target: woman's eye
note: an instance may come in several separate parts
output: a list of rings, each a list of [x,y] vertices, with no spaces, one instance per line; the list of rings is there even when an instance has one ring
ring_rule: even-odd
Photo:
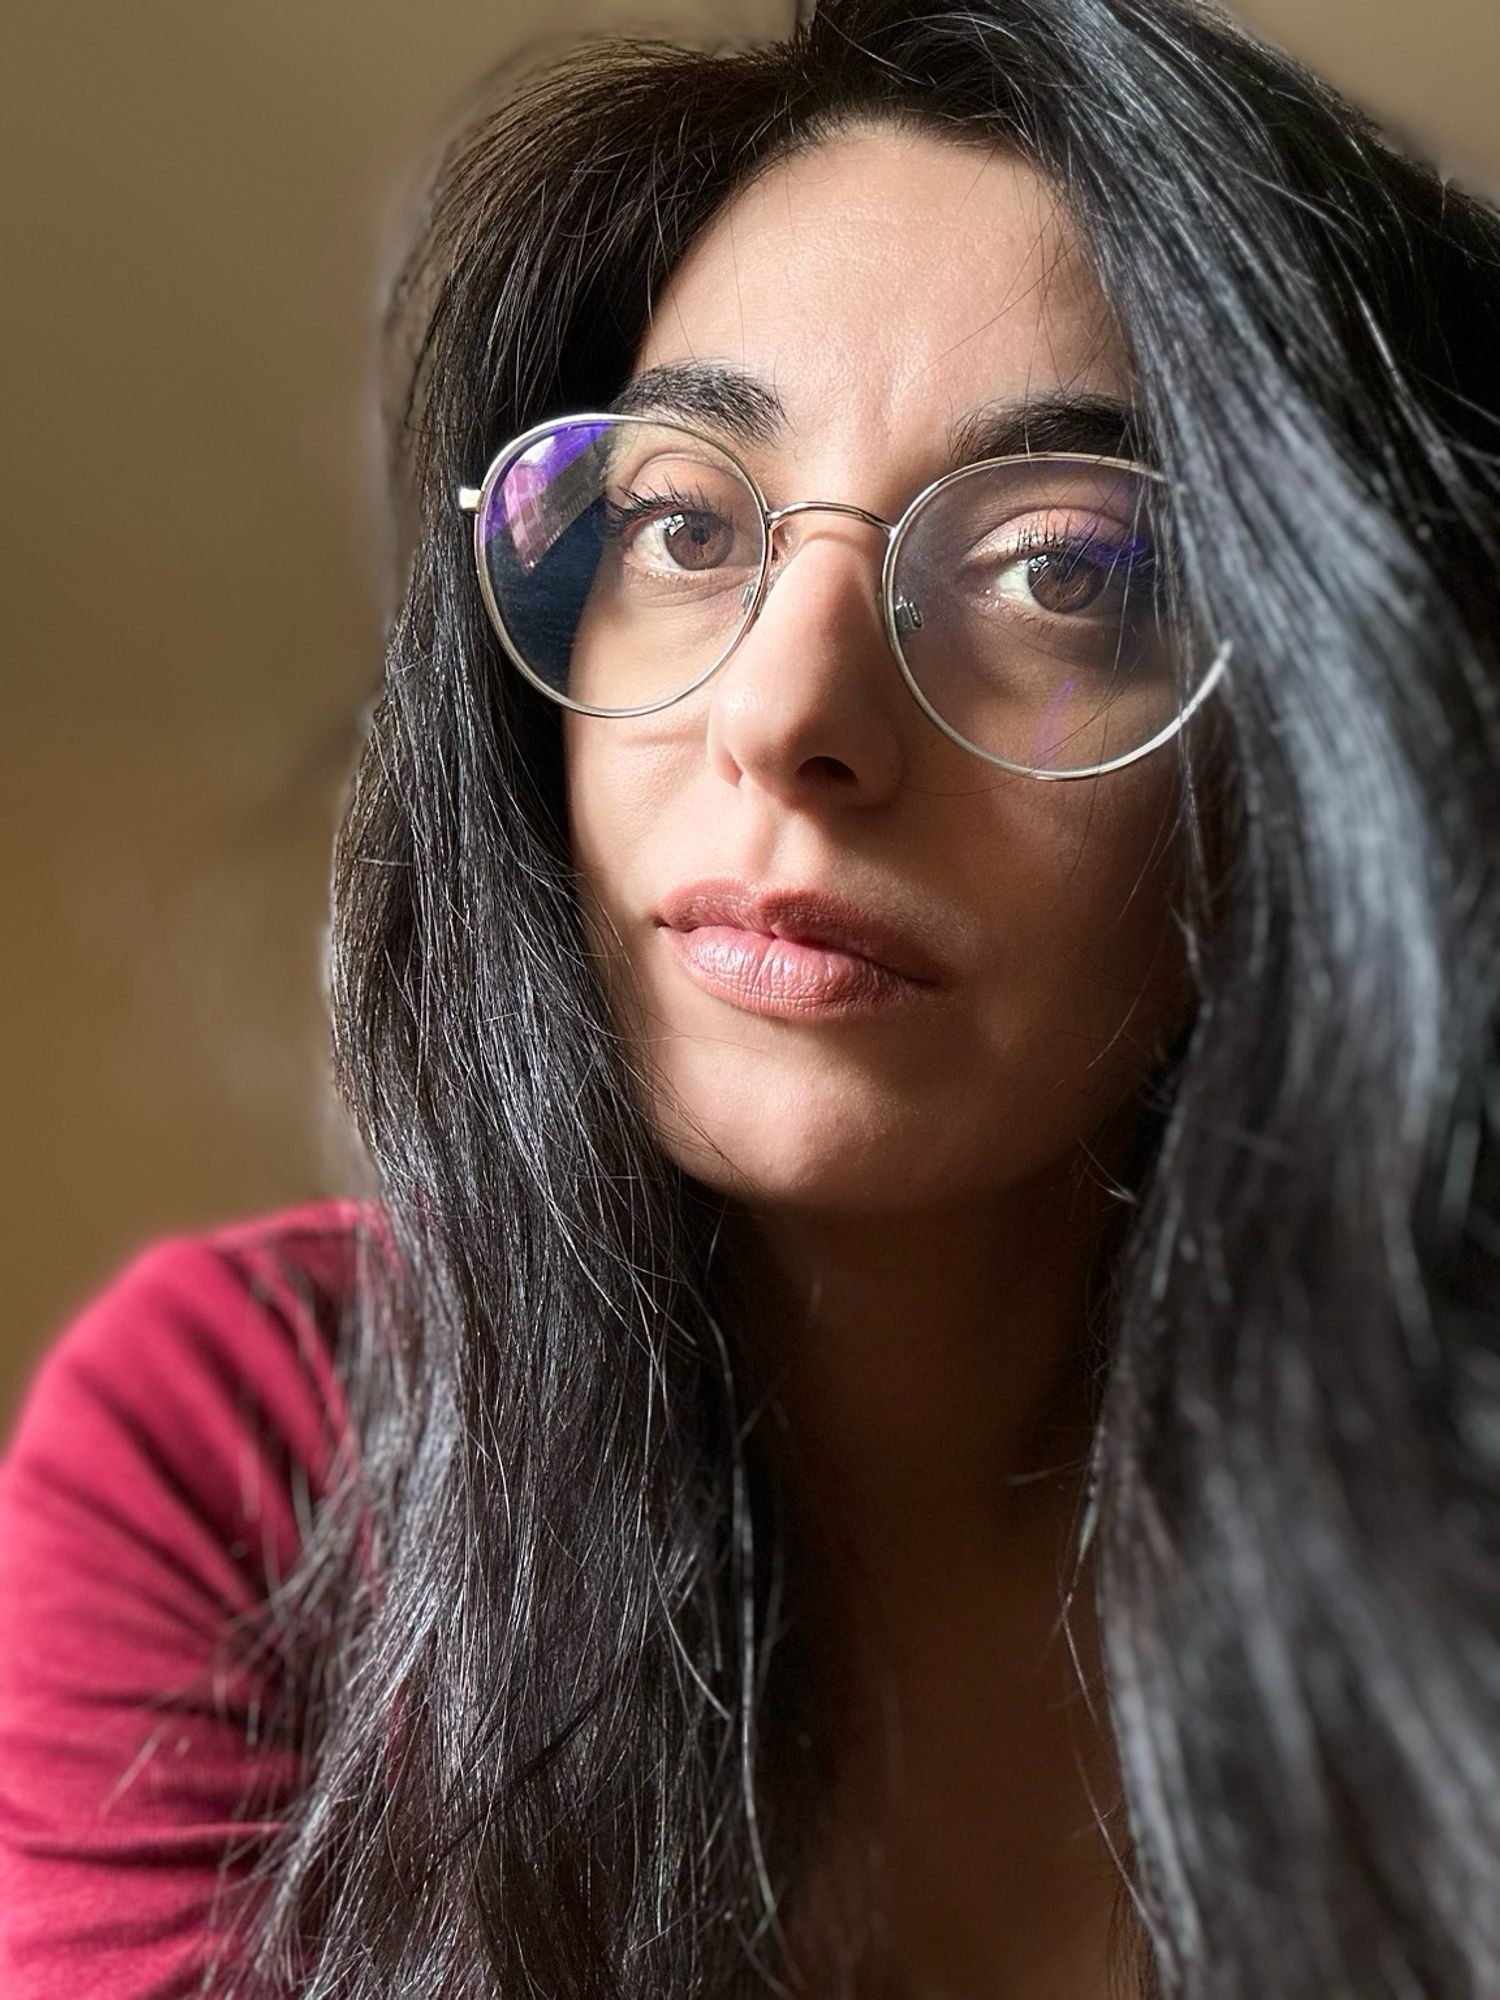
[[[733,550],[735,539],[734,524],[719,516],[699,510],[676,509],[643,524],[636,532],[635,541],[648,557],[664,557],[671,566],[687,571],[701,571],[716,568],[726,561]]]
[[[997,569],[991,588],[995,597],[1024,609],[1039,610],[1051,616],[1076,617],[1119,609],[1142,585],[1149,567],[1149,553],[1138,548],[1090,539],[1025,550]]]
[[[705,480],[703,490],[682,488],[671,481],[651,482],[652,490],[636,490],[627,486],[619,498],[605,497],[604,535],[619,544],[624,568],[664,579],[713,572],[737,556],[743,561],[751,539],[745,532],[735,497],[723,496]]]
[[[1077,552],[1045,551],[1030,556],[1019,568],[1031,598],[1044,609],[1055,614],[1076,614],[1088,610],[1109,587],[1112,579],[1110,570],[1101,563]]]

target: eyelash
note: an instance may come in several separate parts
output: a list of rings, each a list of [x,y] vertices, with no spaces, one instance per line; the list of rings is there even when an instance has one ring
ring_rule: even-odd
[[[1145,538],[1129,538],[1115,543],[1100,535],[1087,535],[1081,538],[1071,538],[1029,529],[1020,539],[1010,555],[1010,561],[1029,559],[1037,554],[1067,553],[1088,560],[1092,549],[1097,547],[1103,551],[1110,569],[1124,568],[1132,579],[1151,576],[1156,566],[1155,550]]]
[[[669,492],[646,495],[629,495],[623,504],[606,500],[607,533],[618,535],[636,521],[678,511],[712,513],[714,509],[704,495],[688,496],[674,489]]]

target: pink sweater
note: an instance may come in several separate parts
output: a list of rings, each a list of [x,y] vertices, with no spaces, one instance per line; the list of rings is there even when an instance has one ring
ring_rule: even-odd
[[[334,1331],[351,1286],[355,1202],[327,1202],[148,1247],[62,1332],[35,1373],[0,1467],[0,1994],[7,2000],[162,2000],[198,1994],[215,1939],[223,1936],[246,1866],[299,1782],[295,1742],[264,1731],[276,1689],[216,1658],[231,1619],[255,1606],[295,1559],[309,1504],[324,1490],[346,1417],[331,1361]]]

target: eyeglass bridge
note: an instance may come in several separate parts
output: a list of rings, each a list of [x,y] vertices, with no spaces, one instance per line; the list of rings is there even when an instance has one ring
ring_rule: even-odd
[[[811,501],[791,502],[779,508],[766,510],[764,518],[768,535],[785,519],[793,515],[813,511],[829,511],[849,515],[881,530],[889,540],[899,525],[852,503]],[[915,602],[904,594],[895,599],[893,610],[897,630],[902,636],[921,628],[923,622],[920,611]],[[749,611],[759,588],[759,581],[748,584],[741,597],[741,612]]]

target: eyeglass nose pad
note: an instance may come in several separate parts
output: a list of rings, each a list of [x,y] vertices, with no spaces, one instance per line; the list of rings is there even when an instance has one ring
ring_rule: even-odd
[[[758,585],[756,581],[752,581],[745,587],[740,600],[742,614],[748,611],[754,599]]]

